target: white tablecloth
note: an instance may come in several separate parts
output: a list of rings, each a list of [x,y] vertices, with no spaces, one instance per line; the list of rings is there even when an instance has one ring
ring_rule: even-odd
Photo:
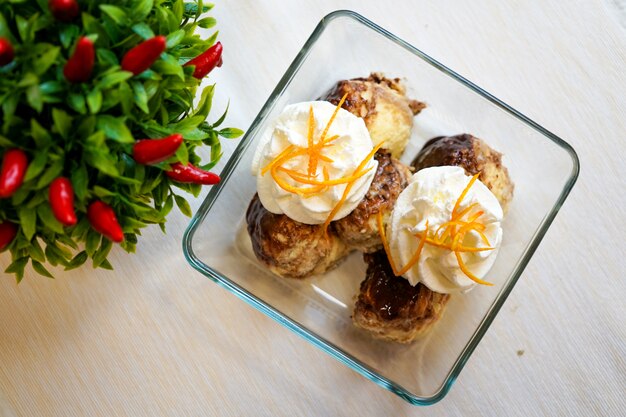
[[[187,265],[181,250],[181,237],[189,219],[173,213],[165,237],[156,227],[146,230],[135,257],[116,250],[111,257],[115,272],[86,269],[59,274],[55,281],[29,273],[18,287],[10,276],[0,279],[0,416],[118,416],[281,415],[375,416],[392,415],[483,416],[626,415],[626,300],[625,221],[626,32],[620,25],[611,0],[521,2],[513,0],[493,1],[380,1],[229,1],[219,2],[214,10],[225,51],[224,65],[212,79],[218,82],[214,115],[231,99],[229,125],[247,127],[320,18],[337,7],[356,10],[429,54],[568,141],[578,152],[582,166],[580,178],[522,277],[450,393],[442,402],[426,409],[417,408],[373,384],[212,283]],[[236,144],[234,140],[227,144],[224,162]],[[0,255],[2,270],[8,265],[8,254]]]

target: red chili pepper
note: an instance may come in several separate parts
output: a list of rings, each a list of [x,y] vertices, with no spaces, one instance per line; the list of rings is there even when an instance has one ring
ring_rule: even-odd
[[[133,147],[133,157],[135,161],[141,164],[155,164],[163,161],[174,155],[184,140],[181,134],[173,134],[173,135],[160,139],[146,139],[137,141]]]
[[[178,182],[185,183],[190,183],[208,185],[217,184],[220,180],[219,176],[211,172],[203,170],[189,163],[186,165],[178,162],[171,165],[171,171],[166,171],[166,175],[170,178]]]
[[[78,221],[74,209],[74,197],[73,188],[70,180],[64,177],[59,177],[52,181],[49,190],[49,199],[51,208],[54,215],[59,222],[66,226],[72,226]]]
[[[203,53],[184,64],[184,66],[195,66],[193,76],[198,79],[202,79],[212,71],[216,66],[219,67],[222,65],[222,54],[223,48],[221,42],[218,42]]]
[[[0,37],[0,66],[6,65],[12,62],[14,58],[14,50],[12,45],[10,41],[4,37]]]
[[[53,15],[56,19],[65,22],[69,22],[76,18],[80,12],[78,4],[76,0],[49,0],[48,4],[49,8]]]
[[[0,198],[7,198],[14,194],[22,184],[26,170],[28,166],[28,159],[26,155],[22,150],[16,149],[10,149],[5,153],[0,171]]]
[[[5,222],[0,222],[0,251],[4,250],[13,240],[17,234],[18,228],[16,224],[8,221],[3,221]]]
[[[156,36],[139,44],[127,52],[122,59],[121,66],[123,70],[132,72],[135,76],[148,69],[159,57],[163,53],[166,48],[166,38],[163,36]]]
[[[68,59],[63,72],[66,79],[72,83],[80,83],[88,81],[90,78],[94,67],[95,55],[94,45],[92,41],[85,37],[81,37],[77,43],[73,55]]]
[[[90,204],[87,211],[88,220],[93,228],[95,230],[111,240],[118,243],[123,241],[124,235],[121,227],[118,222],[117,218],[113,209],[105,203],[99,200],[97,200]]]

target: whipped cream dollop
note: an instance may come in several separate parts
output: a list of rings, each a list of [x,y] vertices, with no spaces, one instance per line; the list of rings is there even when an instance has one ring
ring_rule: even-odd
[[[442,166],[423,169],[413,175],[408,186],[399,196],[391,216],[387,231],[391,255],[398,270],[408,264],[417,250],[428,221],[428,237],[437,239],[436,230],[449,222],[456,203],[471,179],[464,172],[464,168],[453,166]],[[501,222],[503,217],[503,211],[497,199],[484,184],[477,179],[466,194],[456,212],[460,213],[471,205],[477,203],[461,218],[470,219],[481,211],[484,212],[474,220],[485,226],[483,233],[490,245],[485,244],[482,236],[473,229],[465,235],[462,243],[463,247],[478,248],[490,247],[495,249],[475,252],[460,252],[464,264],[470,272],[478,278],[483,279],[494,263],[502,238]],[[441,293],[452,293],[471,289],[476,283],[463,272],[454,251],[425,242],[418,260],[403,276],[414,286],[421,282],[433,291]],[[438,233],[439,237],[446,227],[442,227]]]
[[[334,208],[340,202],[347,184],[341,184],[324,187],[320,192],[309,194],[300,194],[283,189],[275,180],[270,172],[262,171],[291,144],[300,149],[308,148],[309,112],[313,108],[314,116],[313,143],[318,143],[336,107],[330,103],[323,101],[297,103],[287,106],[262,137],[255,154],[252,165],[253,174],[257,175],[257,191],[261,202],[266,209],[275,214],[284,214],[296,221],[307,224],[321,224],[325,222]],[[373,150],[373,143],[363,120],[340,108],[325,137],[339,136],[329,145],[321,149],[322,158],[317,159],[317,168],[312,179],[316,181],[333,180],[352,176],[363,160]],[[331,220],[338,220],[353,211],[366,194],[374,177],[378,162],[372,157],[364,167],[368,172],[354,181],[344,202]],[[305,174],[309,168],[309,156],[305,154],[290,159],[280,166],[286,169]],[[280,171],[281,180],[293,187],[305,188],[312,186],[301,183]]]

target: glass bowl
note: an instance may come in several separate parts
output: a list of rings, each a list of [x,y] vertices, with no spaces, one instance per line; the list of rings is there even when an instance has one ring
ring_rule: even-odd
[[[351,11],[335,11],[322,19],[270,96],[223,170],[221,183],[213,187],[188,227],[183,244],[185,255],[192,266],[251,305],[366,377],[414,404],[429,405],[443,398],[483,336],[517,281],[576,180],[580,166],[575,151],[564,141],[419,50],[363,17]],[[429,107],[416,117],[412,137],[404,159],[410,161],[428,138],[469,132],[485,140],[490,146],[504,154],[504,161],[516,186],[514,200],[503,224],[504,238],[497,260],[487,277],[495,287],[479,287],[466,294],[453,296],[443,317],[425,337],[409,345],[400,345],[376,340],[352,326],[351,315],[355,297],[366,270],[360,254],[354,253],[336,269],[322,276],[303,280],[289,280],[275,276],[257,262],[245,244],[245,211],[255,191],[255,180],[251,173],[251,162],[256,145],[267,126],[288,104],[315,99],[330,89],[339,80],[365,76],[374,71],[404,79],[409,97],[426,102]]]

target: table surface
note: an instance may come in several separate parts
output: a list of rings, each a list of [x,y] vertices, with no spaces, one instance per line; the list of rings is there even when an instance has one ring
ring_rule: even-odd
[[[325,415],[368,416],[395,415],[474,416],[626,415],[626,306],[625,217],[622,210],[626,204],[624,135],[626,128],[626,32],[620,23],[619,0],[521,2],[516,0],[490,1],[395,1],[392,8],[381,1],[350,1],[312,0],[289,2],[219,1],[214,11],[225,48],[224,65],[211,80],[217,82],[215,114],[231,100],[228,124],[246,128],[321,17],[336,8],[354,9],[442,62],[566,140],[577,150],[582,166],[578,182],[504,306],[447,397],[438,404],[425,409],[412,406],[354,372],[230,294],[187,266],[180,244],[188,218],[172,213],[165,236],[156,228],[147,228],[134,257],[115,249],[111,257],[115,272],[86,269],[60,274],[52,281],[29,272],[20,286],[8,275],[0,279],[0,416]],[[8,254],[0,255],[0,269],[8,265]],[[226,161],[237,141],[226,144]]]

